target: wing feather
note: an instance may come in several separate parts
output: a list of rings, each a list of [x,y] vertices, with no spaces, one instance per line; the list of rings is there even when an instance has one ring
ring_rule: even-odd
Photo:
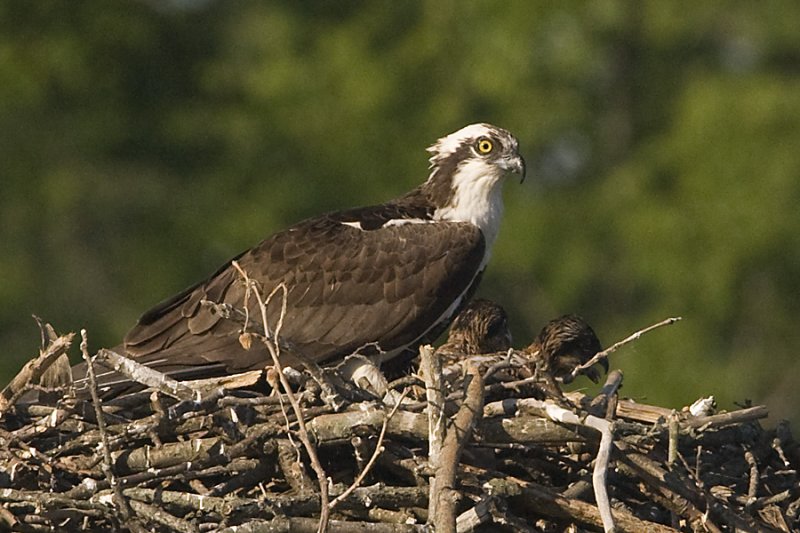
[[[484,251],[484,241],[479,229],[467,223],[442,222],[385,226],[368,232],[342,223],[329,216],[310,220],[273,236],[238,257],[239,264],[261,287],[265,296],[283,282],[288,290],[287,312],[281,333],[282,338],[297,346],[304,355],[320,362],[343,356],[368,343],[378,342],[383,350],[389,351],[404,347],[423,336],[467,290],[476,278]],[[254,297],[246,304],[244,286],[237,271],[228,262],[211,277],[147,312],[125,338],[125,351],[142,362],[153,361],[153,366],[175,368],[223,364],[230,372],[266,365],[267,353],[256,343],[246,352],[237,341],[238,326],[231,321],[221,319],[199,304],[202,299],[228,303],[241,308],[247,305],[252,317],[260,317]],[[270,323],[277,321],[280,305],[276,297],[267,309]]]

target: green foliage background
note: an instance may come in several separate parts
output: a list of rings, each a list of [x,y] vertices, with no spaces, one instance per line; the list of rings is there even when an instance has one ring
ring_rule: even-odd
[[[527,343],[547,319],[569,311],[584,314],[607,344],[666,316],[683,315],[684,322],[650,334],[614,356],[611,365],[624,369],[626,395],[678,408],[702,395],[715,394],[723,408],[745,399],[768,403],[774,416],[798,419],[800,315],[800,45],[800,2],[530,1],[433,2],[79,1],[1,0],[0,17],[0,379],[5,382],[37,350],[38,334],[29,314],[37,313],[63,331],[87,328],[94,348],[116,344],[143,310],[206,275],[231,256],[290,223],[325,210],[383,201],[418,184],[427,176],[426,145],[469,122],[490,121],[516,132],[529,163],[529,180],[506,185],[507,215],[481,295],[501,301],[511,313],[517,344]]]

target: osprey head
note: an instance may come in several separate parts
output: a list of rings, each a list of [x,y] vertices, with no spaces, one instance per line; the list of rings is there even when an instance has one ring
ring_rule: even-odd
[[[512,134],[501,128],[487,124],[480,123],[470,125],[440,139],[429,148],[431,168],[431,173],[425,185],[435,206],[434,218],[440,220],[469,222],[479,227],[485,236],[488,251],[496,237],[502,212],[502,197],[501,192],[502,178],[509,172],[519,173],[524,180],[525,174],[525,161],[519,153],[518,141]]]
[[[467,164],[479,165],[484,166],[487,173],[498,174],[509,172],[518,173],[524,181],[526,171],[525,162],[518,152],[519,148],[517,139],[509,132],[501,128],[486,123],[479,123],[467,126],[453,133],[438,140],[427,150],[432,154],[430,158],[431,167],[434,171],[451,166],[457,167]]]
[[[479,298],[470,301],[455,318],[450,327],[447,343],[439,349],[443,352],[465,355],[472,355],[485,354],[506,351],[511,347],[512,339],[508,323],[508,317],[504,309],[500,305],[488,300]]]
[[[555,377],[563,378],[566,384],[574,368],[589,361],[596,353],[602,350],[601,344],[592,328],[582,317],[575,315],[565,315],[547,323],[527,351],[536,355],[537,359],[544,364],[545,369],[552,372]],[[598,382],[600,375],[595,368],[591,367],[583,372],[594,382]],[[608,361],[604,358],[599,364],[608,372]]]

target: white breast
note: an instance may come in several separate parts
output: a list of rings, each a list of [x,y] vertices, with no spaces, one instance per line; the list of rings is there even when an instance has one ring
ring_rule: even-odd
[[[453,199],[445,207],[435,210],[434,219],[441,220],[469,222],[479,227],[484,235],[486,246],[486,252],[481,265],[481,269],[485,266],[498,233],[503,211],[502,186],[503,173],[495,166],[480,160],[471,160],[462,164],[454,175],[452,185],[454,189]]]

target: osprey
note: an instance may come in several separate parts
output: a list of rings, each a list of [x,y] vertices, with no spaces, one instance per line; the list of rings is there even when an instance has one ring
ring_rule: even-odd
[[[512,338],[508,323],[508,316],[503,307],[489,300],[478,298],[467,303],[453,320],[448,333],[447,342],[437,349],[436,353],[449,359],[461,359],[465,355],[475,355],[505,352],[512,347]]]
[[[603,349],[601,344],[593,329],[581,316],[568,314],[552,320],[545,325],[529,347],[524,350],[541,364],[541,369],[556,378],[560,378],[567,383],[574,368],[587,362],[597,353]],[[600,374],[594,366],[582,372],[595,383],[599,382]],[[608,373],[608,359],[602,359],[598,364]]]
[[[506,130],[487,124],[472,124],[438,140],[430,148],[430,173],[427,180],[409,193],[382,204],[325,214],[299,223],[273,235],[234,259],[266,296],[281,283],[286,287],[286,308],[279,336],[294,348],[281,351],[282,363],[298,364],[305,358],[321,364],[336,362],[353,353],[371,356],[378,364],[435,337],[446,327],[454,313],[470,298],[482,275],[498,233],[503,207],[501,190],[504,176],[511,171],[525,177],[525,163],[519,152],[517,139]],[[251,317],[261,317],[254,297],[245,300],[246,285],[230,260],[211,276],[147,311],[127,334],[117,351],[178,379],[194,379],[261,368],[271,361],[265,349],[256,342],[247,350],[239,341],[240,325],[221,317],[200,302],[205,300],[248,309]],[[120,384],[121,376],[98,368],[98,379],[105,394]],[[267,306],[268,323],[274,326],[281,312],[281,294]]]

